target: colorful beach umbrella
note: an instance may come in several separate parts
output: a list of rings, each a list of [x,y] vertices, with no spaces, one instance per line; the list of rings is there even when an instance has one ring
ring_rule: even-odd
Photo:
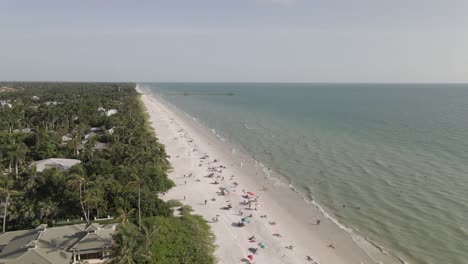
[[[252,192],[247,192],[248,195],[254,196],[256,195]]]
[[[251,261],[253,261],[253,255],[248,255],[247,258]]]

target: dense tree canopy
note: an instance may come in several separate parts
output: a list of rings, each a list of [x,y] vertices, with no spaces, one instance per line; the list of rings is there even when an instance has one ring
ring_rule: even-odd
[[[126,263],[144,263],[171,264],[175,263],[194,264],[211,264],[216,262],[213,254],[215,247],[213,246],[214,238],[207,223],[199,216],[186,213],[180,217],[153,217],[145,218],[142,222],[142,227],[140,231],[137,225],[130,223],[119,226],[115,241],[117,248],[113,261],[115,264]]]
[[[36,227],[42,223],[53,225],[92,221],[109,216],[120,224],[114,237],[115,243],[112,263],[213,263],[214,238],[206,222],[199,216],[189,214],[191,210],[187,205],[181,208],[182,217],[173,217],[171,206],[179,206],[180,202],[173,201],[166,203],[158,198],[158,194],[168,190],[175,185],[166,175],[170,167],[164,147],[157,140],[149,126],[140,100],[133,84],[118,83],[0,83],[0,87],[12,87],[5,92],[0,92],[0,196],[2,204],[3,231]],[[66,170],[59,168],[49,168],[39,171],[33,162],[51,158],[77,159],[82,162]]]
[[[158,193],[166,191],[173,186],[173,182],[168,179],[166,173],[169,167],[164,148],[156,139],[148,126],[141,102],[133,84],[115,83],[1,83],[0,86],[14,87],[15,91],[0,93],[0,101],[5,103],[0,109],[0,168],[4,177],[13,180],[12,188],[21,194],[9,199],[7,217],[7,230],[36,226],[38,223],[47,222],[51,224],[57,220],[84,218],[86,222],[100,217],[117,216],[117,209],[138,208],[138,201],[140,197],[141,216],[170,215],[172,211],[157,197]],[[35,161],[49,158],[62,158],[79,159],[82,163],[67,171],[56,169],[48,169],[38,173],[30,164]],[[145,183],[135,190],[133,183],[134,175],[144,179]]]

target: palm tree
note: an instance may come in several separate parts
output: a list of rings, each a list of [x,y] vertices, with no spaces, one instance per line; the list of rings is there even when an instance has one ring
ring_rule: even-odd
[[[52,216],[56,214],[58,210],[58,204],[49,200],[49,201],[46,202],[40,201],[38,204],[39,209],[41,217],[47,223],[49,216],[53,215]]]
[[[75,166],[72,173],[69,178],[68,183],[72,188],[77,188],[79,191],[79,199],[83,214],[87,223],[89,224],[90,223],[89,214],[89,209],[85,208],[85,204],[86,202],[83,198],[83,197],[86,192],[86,185],[88,184],[88,180],[82,167],[80,166]]]
[[[141,177],[136,174],[132,174],[132,181],[129,182],[130,187],[138,191],[138,212],[139,226],[140,231],[141,229],[141,188],[145,180],[145,178],[143,177]]]
[[[5,177],[0,178],[0,195],[1,195],[5,198],[4,205],[3,224],[3,233],[5,233],[6,227],[7,215],[7,211],[8,205],[10,201],[10,197],[14,195],[17,195],[19,192],[12,189],[13,187],[13,182],[12,180]]]
[[[87,161],[92,161],[93,159],[93,157],[94,147],[97,141],[95,137],[90,137],[86,143],[85,143],[84,147],[84,151],[87,157]]]
[[[29,174],[25,177],[23,185],[25,190],[32,190],[34,193],[35,191],[34,189],[39,185],[40,185],[44,184],[45,180],[45,179],[42,175],[37,173],[37,171],[36,166],[32,166],[28,171],[27,174]]]
[[[18,168],[24,161],[26,157],[26,155],[28,151],[28,147],[23,143],[18,143],[20,144],[13,144],[10,148],[8,152],[8,155],[10,159],[10,164],[9,162],[10,169],[10,173],[12,164],[14,164],[16,177],[18,177]]]
[[[141,253],[142,257],[147,261],[151,260],[151,255],[152,257],[151,250],[151,246],[154,239],[159,229],[160,228],[155,226],[157,225],[151,225],[149,222],[147,225],[143,225],[142,228],[142,239],[143,249]]]
[[[111,261],[111,263],[120,264],[134,264],[139,263],[137,258],[138,254],[139,242],[139,234],[138,230],[135,230],[135,225],[124,225],[126,226],[120,225],[114,239],[115,241],[114,256]]]
[[[134,213],[135,209],[130,209],[132,210],[127,211],[123,208],[119,208],[118,210],[117,208],[117,213],[119,214],[118,221],[122,226],[128,223],[129,219]]]
[[[86,205],[88,214],[88,219],[90,214],[89,212],[93,210],[94,209],[96,209],[96,217],[99,218],[99,210],[100,206],[103,204],[104,199],[104,195],[103,191],[100,186],[97,186],[95,181],[91,182],[89,182],[91,186],[90,187],[84,194],[84,204]]]

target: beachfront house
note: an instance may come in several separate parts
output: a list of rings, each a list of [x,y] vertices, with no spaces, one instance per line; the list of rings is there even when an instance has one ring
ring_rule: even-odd
[[[36,170],[37,172],[41,172],[44,170],[48,169],[55,168],[63,170],[67,170],[71,168],[73,166],[77,164],[81,163],[81,161],[76,159],[65,159],[55,158],[51,158],[49,159],[41,160],[33,162],[30,166],[36,166]]]
[[[24,263],[47,264],[59,264],[82,263],[86,262],[96,264],[106,263],[109,259],[112,245],[112,236],[115,231],[116,224],[105,225],[101,225],[94,223],[90,225],[84,224],[69,225],[65,226],[48,228],[45,224],[41,225],[35,229],[14,231],[4,233],[0,235],[0,263],[5,264],[19,264]]]

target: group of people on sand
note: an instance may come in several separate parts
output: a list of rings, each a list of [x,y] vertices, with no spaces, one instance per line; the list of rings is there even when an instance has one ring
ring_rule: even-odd
[[[242,218],[237,222],[237,226],[242,227],[246,227],[254,216],[252,211],[258,211],[259,205],[259,197],[251,192],[247,192],[244,188],[241,195],[243,199],[240,204],[249,208],[239,209],[239,214]],[[227,168],[221,164],[220,159],[215,159],[211,161],[207,160],[210,156],[205,153],[200,158],[200,162],[207,162],[208,164],[207,168],[210,173],[205,178],[215,178],[214,182],[210,183],[217,185],[222,183],[225,179],[222,175],[215,176],[215,173],[222,173],[222,170]],[[259,247],[251,246],[247,249],[249,253],[243,260],[248,263],[253,264],[254,256],[259,253],[260,248],[267,248],[267,245],[263,243],[258,243]],[[234,174],[227,179],[232,182],[231,187],[219,187],[219,192],[216,194],[223,196],[230,195],[231,191],[235,191],[239,184],[234,179]],[[254,235],[248,238],[249,243],[257,243],[257,238]],[[220,209],[229,210],[233,208],[232,204],[228,201],[227,205]],[[211,219],[213,224],[219,222],[219,213]],[[306,261],[314,261],[313,263],[317,263],[312,257],[306,256]],[[269,225],[273,226],[277,225],[277,221],[268,221]],[[282,239],[282,235],[278,233],[273,233],[272,235]],[[290,250],[294,249],[294,245],[289,245],[284,247]],[[183,176],[185,178],[190,178],[194,177],[192,173]],[[268,191],[268,186],[262,186],[261,191]],[[243,210],[250,210],[252,213],[245,215]],[[267,214],[262,214],[260,218],[267,219]],[[316,224],[320,225],[320,220],[316,219]],[[329,244],[328,247],[335,248],[333,244]],[[208,205],[208,200],[204,200],[204,204]],[[214,202],[216,198],[209,199]],[[185,185],[187,183],[185,179],[184,181]],[[193,142],[192,138],[189,143]]]

